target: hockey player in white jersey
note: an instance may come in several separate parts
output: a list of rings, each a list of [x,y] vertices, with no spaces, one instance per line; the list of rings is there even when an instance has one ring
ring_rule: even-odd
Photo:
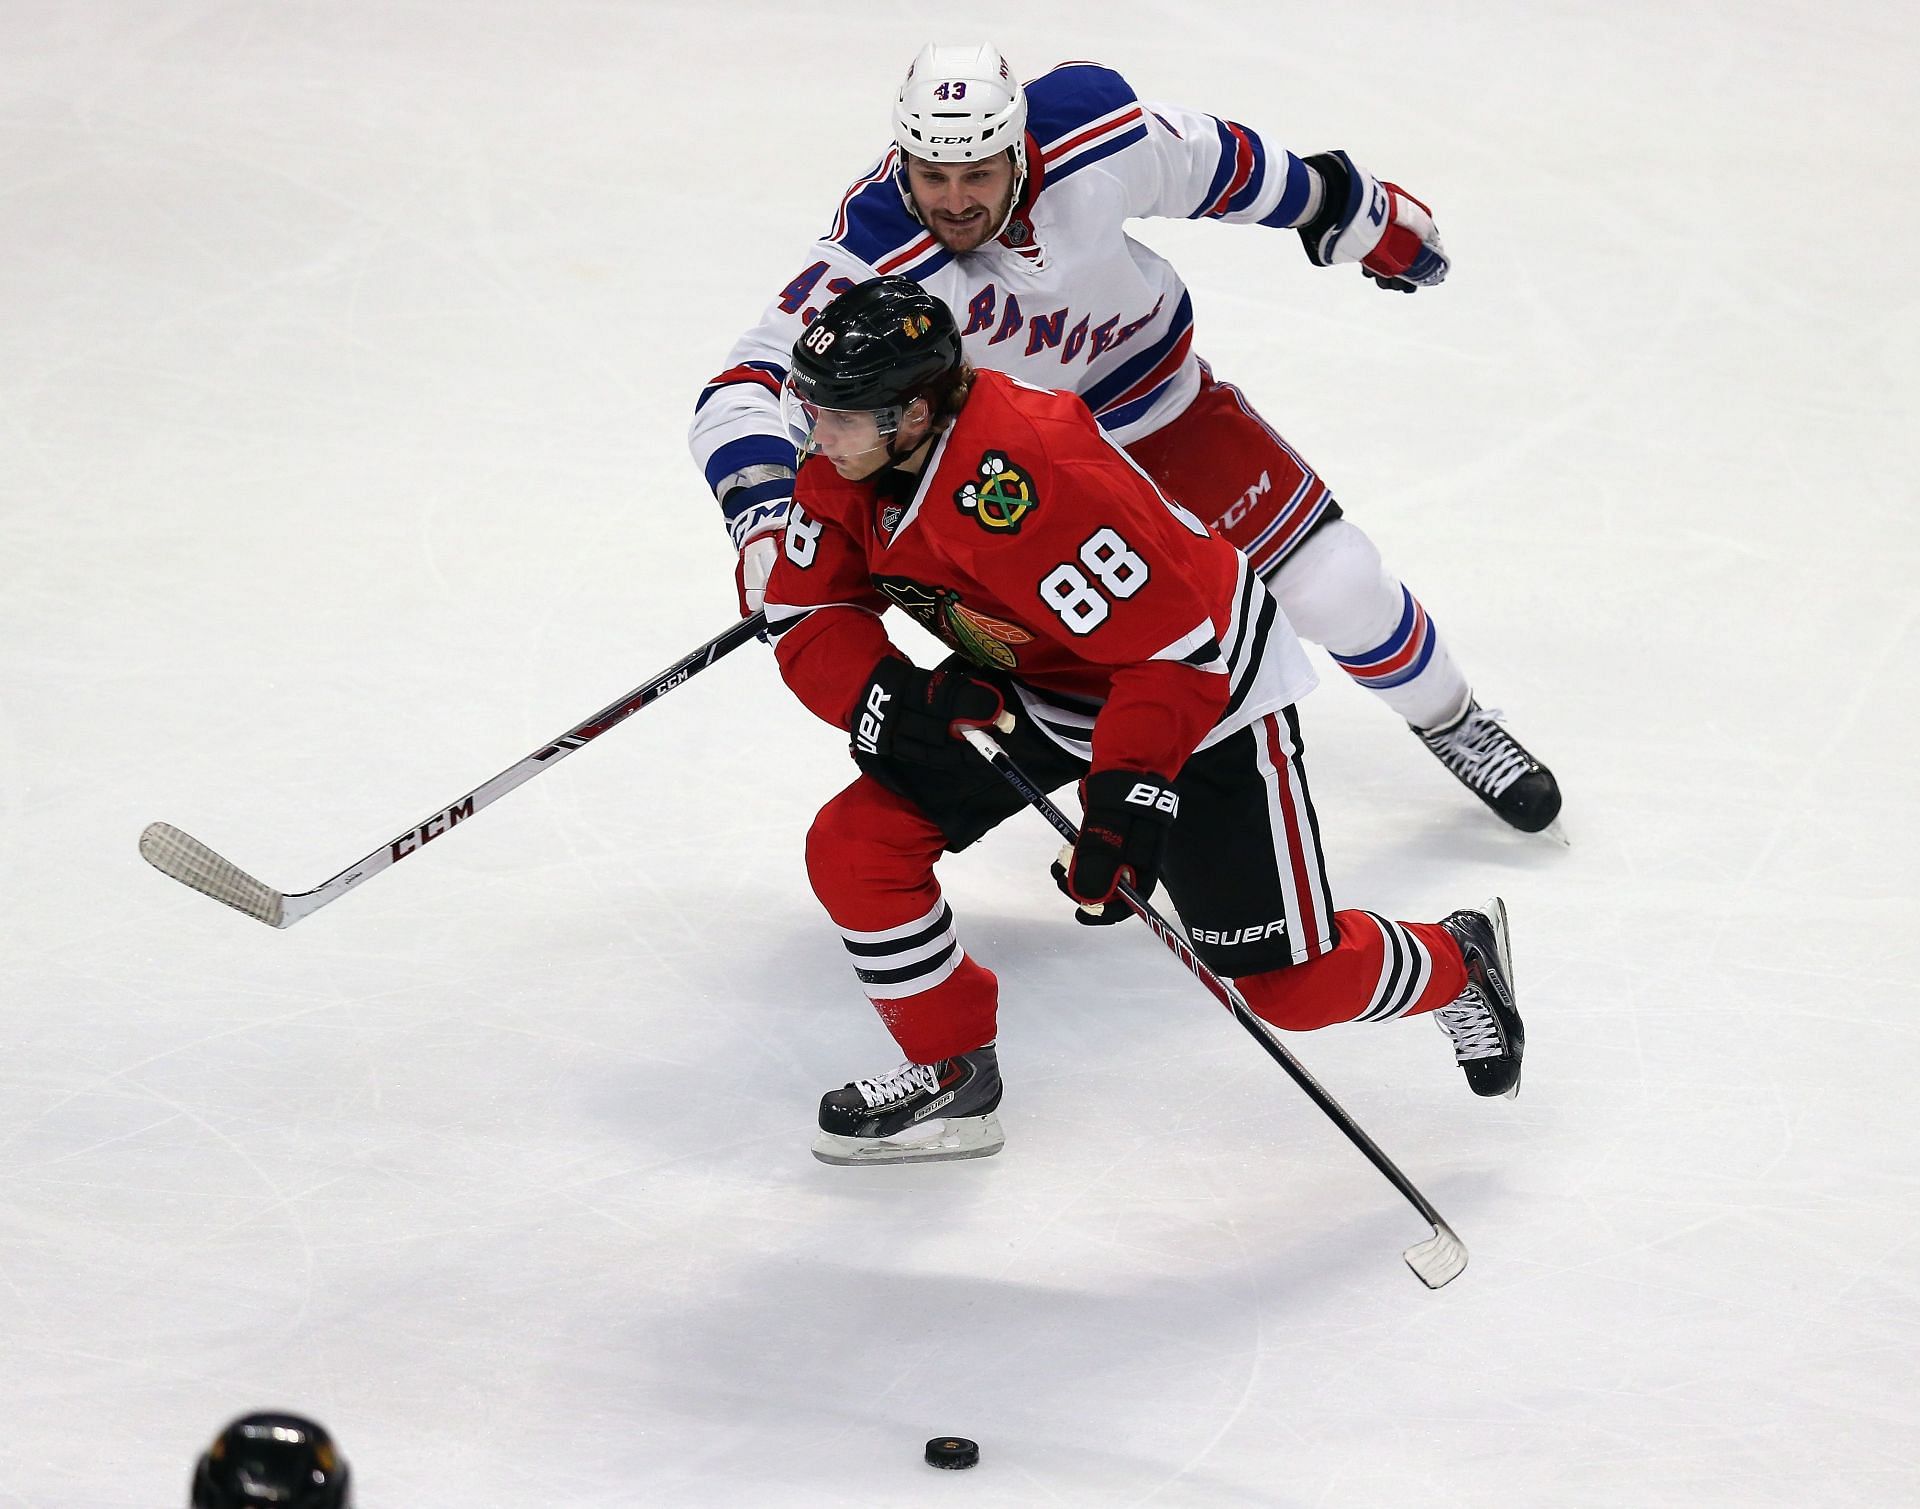
[[[1316,266],[1353,264],[1382,288],[1405,292],[1441,283],[1450,266],[1427,206],[1335,151],[1299,158],[1238,123],[1182,107],[1142,101],[1122,76],[1094,63],[1065,63],[1023,87],[992,45],[931,45],[920,53],[896,95],[893,146],[843,194],[831,224],[700,397],[689,440],[739,551],[736,579],[743,614],[757,609],[792,497],[795,458],[778,407],[794,340],[832,297],[877,275],[902,274],[924,285],[957,313],[969,361],[1042,387],[1071,390],[1166,493],[1212,524],[1247,555],[1302,636],[1323,645],[1351,678],[1386,702],[1464,785],[1515,828],[1535,832],[1553,822],[1561,803],[1555,777],[1479,705],[1422,605],[1383,565],[1374,543],[1346,518],[1320,477],[1231,384],[1218,380],[1194,351],[1191,299],[1173,266],[1124,232],[1132,217],[1209,219],[1295,230]]]

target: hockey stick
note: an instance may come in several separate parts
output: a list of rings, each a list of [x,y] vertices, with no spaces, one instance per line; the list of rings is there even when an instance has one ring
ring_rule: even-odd
[[[765,614],[756,611],[668,668],[459,799],[312,890],[286,895],[251,876],[190,835],[166,823],[152,823],[141,834],[139,852],[150,864],[178,881],[275,928],[284,929],[401,860],[615,726],[760,633],[765,627]]]
[[[1409,1268],[1430,1288],[1437,1289],[1458,1276],[1466,1267],[1468,1252],[1438,1211],[1293,1055],[1273,1037],[1230,982],[1220,977],[1195,955],[1185,937],[1129,885],[1122,883],[1117,894],[1313,1101],[1434,1228],[1434,1235],[1404,1251]],[[969,742],[1069,844],[1078,842],[1077,828],[1019,768],[991,736],[979,729],[965,730]],[[1009,729],[1012,721],[1003,713],[1000,727]]]

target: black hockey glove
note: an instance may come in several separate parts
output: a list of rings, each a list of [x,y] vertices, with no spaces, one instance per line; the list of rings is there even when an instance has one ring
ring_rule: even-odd
[[[1085,925],[1109,925],[1125,920],[1132,912],[1117,896],[1117,885],[1124,878],[1144,900],[1156,887],[1168,831],[1178,814],[1178,796],[1170,783],[1157,776],[1124,770],[1109,770],[1091,773],[1082,784],[1084,815],[1078,843],[1051,868],[1059,889],[1078,904],[1074,918]]]
[[[923,670],[898,657],[888,656],[879,661],[862,691],[853,718],[852,751],[857,761],[866,758],[892,759],[927,766],[965,770],[980,760],[959,737],[960,728],[990,726],[1005,708],[1002,696],[993,686],[951,670]]]

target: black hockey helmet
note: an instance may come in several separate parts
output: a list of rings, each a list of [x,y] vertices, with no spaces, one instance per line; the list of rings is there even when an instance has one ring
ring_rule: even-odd
[[[800,400],[817,407],[844,410],[878,410],[904,406],[920,396],[936,401],[959,379],[963,362],[960,336],[952,313],[942,301],[908,278],[893,276],[865,281],[832,300],[817,316],[793,346],[790,382]]]
[[[191,1509],[335,1509],[351,1509],[350,1470],[325,1429],[309,1419],[289,1414],[260,1412],[237,1419],[220,1434],[197,1464],[192,1484]]]

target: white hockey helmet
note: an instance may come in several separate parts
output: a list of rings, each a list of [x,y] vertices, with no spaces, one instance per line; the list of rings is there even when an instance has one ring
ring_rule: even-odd
[[[932,44],[922,49],[899,88],[893,112],[894,139],[903,152],[926,161],[944,163],[983,161],[1011,150],[1018,182],[1024,180],[1027,168],[1025,142],[1027,107],[1025,92],[998,49],[991,44]]]

